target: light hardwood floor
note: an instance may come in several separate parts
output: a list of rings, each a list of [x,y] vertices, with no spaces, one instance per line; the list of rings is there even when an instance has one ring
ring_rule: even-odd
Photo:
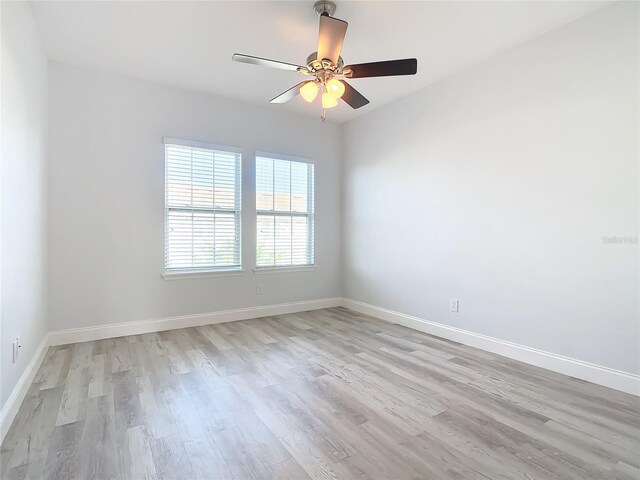
[[[640,399],[339,308],[317,311],[105,340],[51,348],[1,448],[3,479],[293,479],[640,479]]]

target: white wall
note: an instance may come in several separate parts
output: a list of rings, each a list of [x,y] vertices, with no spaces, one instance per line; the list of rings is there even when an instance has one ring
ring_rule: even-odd
[[[2,407],[46,333],[46,152],[47,130],[47,62],[28,2],[1,2],[1,155],[1,260],[0,264],[1,282],[0,368],[1,382],[0,403]],[[22,339],[23,347],[17,363],[12,363],[12,340],[19,335]]]
[[[617,3],[397,102],[349,123],[345,131],[344,284],[346,297],[459,328],[632,373],[640,373],[639,245],[605,245],[602,236],[637,236],[639,228],[638,3]],[[460,298],[460,313],[449,312],[449,298]]]
[[[278,111],[278,106],[255,107],[228,100],[91,70],[53,63],[50,68],[50,79],[49,258],[50,330],[107,324],[335,296],[340,294],[341,219],[339,173],[340,146],[337,125],[323,124],[317,119]],[[168,281],[162,279],[164,261],[164,158],[163,135],[243,148],[243,258],[246,270],[245,275]],[[256,275],[252,272],[255,264],[255,209],[253,159],[254,150],[280,153],[316,159],[316,270]],[[264,294],[256,295],[256,283],[264,284]]]

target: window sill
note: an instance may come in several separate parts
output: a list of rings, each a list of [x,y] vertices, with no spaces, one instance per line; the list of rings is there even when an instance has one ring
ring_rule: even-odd
[[[254,271],[255,274],[273,274],[277,273],[298,272],[311,271],[316,270],[316,265],[303,265],[301,266],[293,266],[271,267],[263,267],[255,268]]]
[[[219,277],[240,276],[245,274],[245,271],[241,269],[231,269],[227,270],[196,271],[174,272],[166,272],[162,274],[163,280],[172,280],[191,279],[198,278]]]

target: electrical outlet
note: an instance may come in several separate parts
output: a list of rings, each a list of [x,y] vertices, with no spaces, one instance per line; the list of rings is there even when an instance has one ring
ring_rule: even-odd
[[[451,299],[450,302],[450,308],[451,312],[459,312],[459,300],[457,299]]]
[[[256,287],[256,294],[260,295],[263,294],[263,285],[261,284],[257,284]]]
[[[15,339],[12,343],[12,363],[16,363],[19,357],[20,350],[22,346],[21,340],[21,336],[19,336],[15,338]]]

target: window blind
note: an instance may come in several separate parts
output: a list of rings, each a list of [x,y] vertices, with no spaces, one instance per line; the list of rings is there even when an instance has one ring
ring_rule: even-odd
[[[179,143],[173,141],[165,144],[165,271],[170,272],[183,272],[241,268],[241,185],[240,180],[241,154]]]
[[[258,267],[300,266],[314,264],[314,165],[310,163],[256,156],[256,199],[257,221],[257,241],[256,262]]]

